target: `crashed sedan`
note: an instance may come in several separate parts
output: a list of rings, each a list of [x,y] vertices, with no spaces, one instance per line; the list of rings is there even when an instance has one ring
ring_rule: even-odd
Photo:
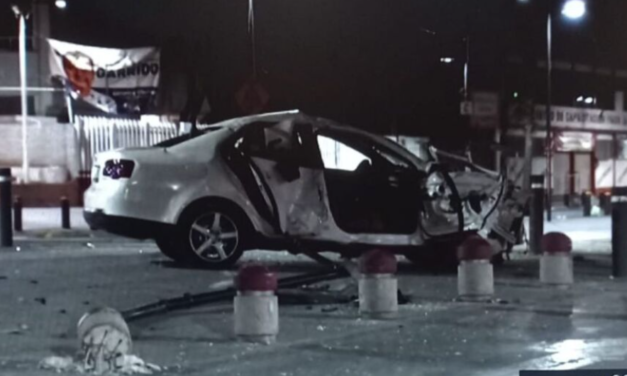
[[[91,227],[135,238],[153,238],[162,252],[174,260],[214,268],[228,267],[237,261],[247,249],[277,249],[313,255],[323,251],[336,251],[347,257],[357,256],[366,249],[384,247],[406,255],[410,260],[419,261],[425,256],[447,255],[467,233],[478,233],[490,240],[496,253],[506,250],[519,241],[523,204],[516,197],[516,189],[504,176],[473,164],[468,159],[441,152],[425,144],[414,154],[387,138],[294,111],[237,118],[215,124],[199,134],[185,135],[149,148],[121,149],[98,154],[94,160],[91,187],[86,191],[84,215]],[[347,157],[341,164],[334,152],[341,148]]]

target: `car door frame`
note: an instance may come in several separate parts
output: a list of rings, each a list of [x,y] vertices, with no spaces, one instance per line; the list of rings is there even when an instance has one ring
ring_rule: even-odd
[[[415,246],[423,244],[424,240],[419,222],[411,234],[370,233],[360,233],[354,234],[346,232],[339,227],[331,212],[329,230],[325,240],[342,244],[351,243],[358,245],[372,245],[377,244],[395,247]],[[332,138],[326,132],[332,133],[336,132],[350,135],[357,138],[361,138],[366,142],[376,145],[389,152],[408,164],[418,173],[423,170],[421,162],[408,151],[404,148],[390,140],[347,126],[340,126],[335,123],[325,119],[318,119],[314,123],[314,132],[316,143],[318,143],[317,136],[320,134],[325,137]],[[330,209],[330,205],[325,180],[325,197],[327,207]],[[318,145],[318,156],[322,170],[324,168],[321,152]],[[416,217],[421,214],[417,210]],[[343,142],[341,139],[336,141]]]
[[[313,137],[313,126],[311,121],[303,116],[291,116],[284,119],[267,121],[267,125],[249,123],[243,126],[234,133],[222,146],[222,152],[230,168],[234,172],[259,215],[265,220],[270,223],[276,235],[286,237],[309,237],[324,238],[325,225],[321,227],[320,231],[311,235],[294,233],[284,219],[289,219],[290,214],[283,203],[276,196],[273,179],[268,177],[268,165],[260,167],[260,159],[266,159],[268,164],[273,163],[277,166],[280,161],[258,156],[249,155],[239,152],[243,156],[259,184],[254,187],[249,178],[242,178],[242,171],[228,163],[232,153],[238,153],[235,143],[244,136],[251,127],[257,126],[267,128],[285,121],[294,121],[294,132],[303,127],[308,127],[310,131],[304,133],[304,137]],[[302,178],[303,169],[318,171],[319,176],[322,180],[319,184],[322,190],[318,192],[322,208],[326,213],[330,213],[326,197],[326,186],[322,163],[319,155],[317,143],[314,136],[308,143],[313,154],[306,158],[309,162],[305,164],[297,164],[300,176],[295,181]]]

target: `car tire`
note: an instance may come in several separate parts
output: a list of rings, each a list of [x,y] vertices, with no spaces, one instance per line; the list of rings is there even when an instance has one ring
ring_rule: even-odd
[[[177,255],[180,259],[191,265],[211,269],[225,269],[236,263],[247,248],[253,233],[251,224],[244,212],[227,204],[219,203],[206,203],[193,206],[183,213],[176,228],[174,238]]]
[[[437,271],[446,272],[455,270],[458,264],[455,247],[451,245],[444,243],[445,244],[429,245],[410,250],[404,253],[405,258],[422,269],[433,271]]]
[[[161,253],[172,260],[176,262],[185,262],[185,258],[181,254],[181,253],[177,251],[176,243],[173,238],[174,234],[169,233],[169,234],[156,237],[155,242]]]

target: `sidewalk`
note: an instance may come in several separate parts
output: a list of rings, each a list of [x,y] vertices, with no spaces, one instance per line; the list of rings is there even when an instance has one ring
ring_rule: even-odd
[[[556,210],[553,214],[553,218],[552,222],[544,221],[544,232],[563,232],[573,240],[574,251],[580,253],[611,253],[611,234],[612,224],[610,216],[588,217],[583,217],[581,210]],[[525,218],[525,229],[529,237],[529,229],[528,218]]]
[[[123,238],[101,231],[91,231],[83,217],[82,208],[74,208],[70,208],[70,230],[61,228],[61,208],[24,208],[22,212],[22,223],[23,231],[19,232],[13,232],[14,240],[18,242],[31,241],[59,241],[63,240],[90,241],[111,241]],[[132,241],[130,238],[125,241]]]

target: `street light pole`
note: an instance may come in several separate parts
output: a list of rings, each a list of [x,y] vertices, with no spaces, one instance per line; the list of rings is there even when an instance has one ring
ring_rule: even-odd
[[[470,37],[469,35],[465,37],[466,57],[464,65],[464,99],[467,100],[469,95],[469,74],[470,52]]]
[[[28,119],[27,74],[26,32],[26,20],[28,16],[28,13],[17,5],[13,5],[12,9],[19,22],[19,44],[20,78],[21,108],[22,138],[22,179],[26,184],[29,179],[28,142],[28,134],[27,123]]]
[[[552,17],[551,13],[552,9],[550,6],[547,17],[547,91],[546,106],[546,137],[545,141],[546,153],[546,191],[547,195],[546,200],[546,213],[547,221],[551,222],[552,216],[552,134],[551,114],[552,98]]]
[[[552,218],[552,165],[553,143],[551,110],[552,102],[552,13],[555,7],[555,0],[548,1],[549,8],[547,14],[547,83],[546,114],[546,138],[545,142],[546,150],[546,191],[547,195],[546,202],[546,219],[550,222]],[[585,15],[586,11],[586,4],[584,0],[568,0],[562,4],[561,14],[567,18],[573,20],[579,19]]]

